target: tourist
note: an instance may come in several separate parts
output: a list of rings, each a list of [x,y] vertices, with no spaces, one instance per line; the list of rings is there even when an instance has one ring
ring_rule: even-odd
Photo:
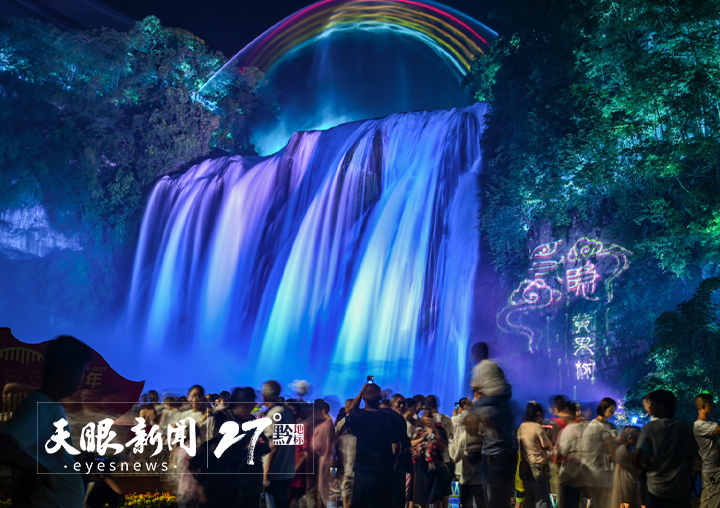
[[[344,406],[340,408],[337,415],[336,416],[335,421],[335,425],[337,425],[340,421],[344,419],[346,415],[345,408]]]
[[[351,406],[354,399],[353,398],[349,398],[345,400],[345,404],[338,414],[338,418],[336,422],[336,434],[337,436],[345,423],[345,420],[349,412]],[[342,413],[342,418],[341,416]]]
[[[417,412],[418,402],[414,398],[404,399],[407,407],[403,416],[404,416],[406,423],[406,428],[408,437],[411,441],[415,439],[418,431],[416,416]],[[413,499],[415,488],[415,473],[414,462],[411,458],[411,462],[409,465],[410,472],[406,472],[405,501],[405,508],[413,508],[414,503]],[[412,445],[410,451],[412,455]]]
[[[559,433],[555,450],[555,459],[558,465],[558,508],[578,508],[585,489],[589,481],[589,475],[582,464],[583,453],[581,447],[582,435],[587,425],[584,421],[569,425]]]
[[[398,426],[398,432],[401,437],[401,450],[396,467],[393,473],[393,489],[392,493],[393,501],[393,505],[397,508],[405,507],[406,499],[407,473],[413,473],[413,467],[410,436],[412,435],[412,430],[408,428],[408,423],[404,416],[404,412],[406,409],[405,397],[400,394],[394,394],[390,400],[391,409],[385,409],[381,407],[380,410],[392,415]]]
[[[589,423],[583,435],[581,447],[583,452],[583,465],[588,468],[591,475],[591,491],[593,502],[593,508],[609,508],[610,498],[612,493],[614,464],[611,459],[611,453],[619,443],[616,427],[608,421],[614,414],[616,407],[616,402],[610,398],[604,398],[597,406],[596,411],[598,416]]]
[[[701,508],[720,508],[720,453],[718,449],[718,436],[720,432],[720,427],[717,423],[709,421],[714,412],[715,406],[713,398],[709,393],[702,393],[695,398],[695,405],[698,411],[698,419],[694,423],[693,430],[702,460],[701,476],[702,480]]]
[[[229,391],[223,390],[219,395],[217,400],[217,404],[212,407],[212,415],[222,411],[226,410],[229,406],[231,394]]]
[[[415,407],[415,412],[413,418],[416,425],[420,419],[420,412],[423,411],[425,404],[425,396],[421,394],[417,394],[412,397],[416,402]]]
[[[454,427],[451,418],[444,414],[438,412],[438,403],[436,395],[427,395],[425,409],[432,417],[435,423],[442,425],[446,432],[448,443],[454,436]],[[449,453],[446,449],[443,459],[445,464],[449,471],[451,478],[453,478],[455,473],[455,464],[450,457]]]
[[[180,405],[178,409],[182,412],[187,411],[187,410],[191,409],[191,405],[189,404],[188,399],[186,396],[181,396],[179,400]]]
[[[417,434],[412,442],[414,458],[416,469],[414,504],[420,506],[428,506],[439,501],[443,508],[447,508],[451,489],[452,476],[444,461],[444,456],[447,455],[448,439],[447,433],[442,424],[436,422],[432,410],[427,406],[420,420]],[[426,404],[435,402],[429,396],[426,400]]]
[[[290,507],[295,507],[299,506],[301,499],[304,504],[307,501],[302,498],[306,495],[308,488],[308,480],[312,465],[312,461],[311,435],[306,435],[301,444],[295,445],[295,475],[290,484],[288,491],[288,503]],[[292,411],[294,421],[304,426],[305,429],[312,430],[313,414],[314,405],[302,403],[297,399],[288,399],[285,404]]]
[[[583,489],[589,482],[589,478],[582,464],[583,455],[581,446],[582,442],[582,437],[588,424],[587,420],[581,420],[577,415],[583,413],[578,403],[567,403],[558,411],[563,420],[568,421],[572,418],[572,423],[568,423],[556,436],[555,455],[555,460],[558,466],[558,508],[578,508],[582,497]]]
[[[463,463],[461,458],[457,458],[461,452],[454,448],[459,445],[460,441],[456,439],[459,433],[465,432],[464,425],[464,420],[468,413],[467,409],[470,403],[469,398],[461,398],[455,405],[451,419],[453,430],[453,438],[450,440],[448,448],[449,453],[454,463],[454,480],[459,481],[462,474]]]
[[[465,422],[473,428],[479,423],[483,435],[481,472],[486,506],[496,508],[510,508],[512,498],[515,488],[515,476],[518,457],[515,434],[513,430],[512,412],[508,403],[509,394],[501,396],[487,396],[475,390],[475,397],[477,401]],[[468,439],[477,438],[469,434]]]
[[[577,420],[575,413],[575,407],[562,396],[556,396],[553,402],[556,416],[551,419],[552,428],[548,429],[548,435],[554,447],[556,447],[558,437],[562,431],[568,424],[573,423]],[[550,492],[557,494],[559,493],[559,465],[555,456],[550,463],[550,471],[551,475],[550,486]]]
[[[352,505],[352,493],[354,481],[354,467],[356,455],[356,445],[357,441],[349,426],[345,425],[348,414],[354,399],[347,399],[345,405],[345,416],[337,423],[336,428],[337,443],[336,446],[337,453],[341,466],[341,478],[340,488],[343,501],[343,508],[350,508]]]
[[[473,390],[473,404],[471,412],[466,418],[470,418],[470,427],[474,429],[476,425],[480,426],[483,434],[482,467],[483,486],[486,506],[496,508],[510,508],[515,486],[514,480],[517,467],[518,455],[516,447],[516,439],[513,429],[512,413],[509,405],[512,389],[500,367],[489,359],[489,348],[485,342],[476,342],[471,348],[471,359],[475,364],[472,373],[471,386]],[[476,434],[468,432],[468,440],[478,439]]]
[[[262,454],[268,452],[267,439],[260,435],[253,449],[252,464],[249,463],[250,444],[254,437],[254,433],[242,431],[242,425],[255,420],[251,413],[255,403],[255,392],[250,388],[237,388],[229,398],[231,403],[227,409],[214,415],[219,429],[228,422],[234,422],[237,426],[237,436],[239,440],[227,448],[219,458],[214,454],[223,437],[219,435],[198,446],[195,456],[189,462],[188,467],[203,488],[206,500],[202,508],[224,508],[230,506],[246,508],[254,508],[258,506],[262,489]],[[226,427],[225,434],[230,430]]]
[[[331,472],[332,460],[335,442],[335,429],[331,418],[329,414],[330,408],[329,404],[322,399],[317,399],[314,403],[315,418],[314,421],[315,426],[312,441],[312,451],[314,455],[314,467],[316,483],[314,497],[317,502],[314,506],[327,507],[329,499],[329,488],[332,476]],[[309,503],[308,508],[314,507]]]
[[[174,396],[166,396],[163,402],[164,409],[161,415],[159,425],[161,432],[167,435],[167,429],[169,425],[175,425],[178,412],[178,403]]]
[[[640,478],[647,478],[648,497],[646,508],[686,508],[690,506],[688,478],[691,470],[694,456],[698,448],[690,424],[674,418],[676,407],[676,399],[673,393],[666,390],[657,390],[649,393],[650,411],[657,419],[646,424],[642,429],[634,454],[634,461],[640,471]]]
[[[624,428],[620,438],[620,445],[614,450],[613,459],[616,465],[614,473],[613,486],[610,507],[620,506],[624,503],[630,506],[626,508],[641,508],[641,494],[638,482],[638,472],[637,468],[633,462],[633,450],[637,443],[640,433],[639,427],[632,426],[628,426]]]
[[[379,405],[382,397],[380,387],[376,384],[366,384],[353,401],[346,420],[357,440],[356,451],[356,458],[353,469],[354,473],[354,481],[351,505],[355,508],[392,508],[392,475],[401,450],[402,436],[399,431],[399,427],[392,415],[379,410]],[[359,408],[361,400],[366,404],[363,410]]]
[[[152,389],[148,394],[148,398],[149,402],[140,409],[138,417],[143,418],[147,425],[151,425],[159,423],[160,419],[160,414],[155,406],[161,407],[163,405],[157,404],[158,400],[158,392]]]
[[[184,446],[180,445],[173,448],[174,460],[177,466],[177,494],[179,508],[195,508],[204,505],[207,501],[205,490],[192,473],[190,463],[192,459],[188,449],[192,446],[190,439],[190,433],[186,428]],[[205,394],[204,388],[200,385],[195,385],[190,388],[187,397],[189,409],[179,412],[175,421],[176,428],[183,425],[188,427],[194,423],[196,427],[196,447],[215,436],[214,417],[209,417],[206,409]]]
[[[564,396],[560,395],[557,395],[549,399],[548,404],[548,411],[550,415],[550,422],[551,428],[549,428],[547,434],[553,444],[556,444],[556,437],[559,432],[567,424],[564,419],[560,415],[560,410],[564,405],[566,401]]]
[[[14,412],[12,418],[0,427],[0,464],[13,469],[12,502],[13,507],[39,506],[46,507],[83,507],[85,491],[81,475],[74,472],[75,459],[71,450],[77,451],[69,434],[63,447],[55,441],[53,452],[46,451],[46,445],[56,433],[55,423],[68,418],[59,400],[73,394],[81,385],[87,364],[93,357],[93,351],[78,339],[68,336],[61,336],[49,342],[44,357],[44,376],[40,389],[29,394]]]
[[[470,386],[479,394],[487,396],[506,396],[510,397],[512,394],[512,389],[505,376],[503,371],[496,363],[489,360],[489,349],[487,343],[481,341],[473,344],[471,348],[471,359],[474,364]]]
[[[390,408],[397,413],[403,416],[407,408],[407,403],[405,398],[401,393],[396,393],[391,396],[390,401]]]
[[[520,469],[520,477],[524,487],[525,501],[530,506],[536,506],[536,508],[550,508],[550,483],[549,453],[552,448],[552,443],[542,425],[544,417],[542,406],[534,401],[528,403],[524,421],[518,429],[518,442],[521,460]]]
[[[299,506],[301,502],[306,504],[306,500],[302,498],[307,494],[309,473],[312,469],[312,450],[311,445],[312,439],[312,435],[308,434],[312,428],[314,406],[311,404],[301,403],[299,399],[292,398],[285,401],[285,405],[292,411],[294,421],[298,424],[302,425],[307,431],[302,443],[295,445],[295,475],[290,483],[290,488],[288,488],[288,504],[291,508]]]
[[[275,444],[272,438],[275,425],[290,425],[295,423],[293,418],[292,411],[280,401],[281,386],[276,380],[270,380],[263,384],[262,391],[265,405],[268,410],[266,416],[271,419],[271,424],[265,429],[264,434],[268,438],[270,446],[270,453],[263,458],[265,467],[263,481],[265,487],[267,508],[287,508],[288,504],[287,492],[295,475],[295,450],[293,446]]]
[[[149,398],[147,393],[143,393],[140,397],[139,401],[132,407],[131,412],[134,422],[134,418],[137,414],[139,416],[140,411],[144,408],[149,404]]]
[[[163,413],[164,407],[159,401],[160,400],[159,395],[157,391],[153,389],[148,392],[148,396],[149,402],[153,407],[158,417]]]
[[[195,421],[197,433],[197,440],[198,444],[208,440],[216,436],[217,434],[214,417],[210,415],[209,408],[205,400],[205,389],[200,385],[193,385],[188,392],[187,397],[189,408],[179,413],[176,417],[175,421],[175,425],[182,422],[188,425],[187,420],[189,418]]]
[[[468,433],[466,426],[473,421],[466,418],[468,414],[467,404],[463,405],[463,401],[469,402],[469,398],[461,399],[455,412],[460,414],[453,415],[453,423],[458,418],[462,417],[454,428],[454,436],[449,446],[450,455],[456,464],[456,471],[459,470],[460,504],[463,508],[472,508],[474,503],[479,508],[486,508],[483,491],[481,470],[482,454],[482,438],[473,441],[469,447],[468,442]]]
[[[649,394],[648,394],[644,396],[643,401],[643,406],[646,413],[647,413],[650,420],[651,421],[657,420],[657,417],[652,414],[650,408],[650,403]]]
[[[468,414],[468,409],[470,405],[470,401],[467,397],[462,397],[458,402],[453,412],[451,419],[453,426],[453,435],[460,431],[464,429],[464,422],[465,418]]]

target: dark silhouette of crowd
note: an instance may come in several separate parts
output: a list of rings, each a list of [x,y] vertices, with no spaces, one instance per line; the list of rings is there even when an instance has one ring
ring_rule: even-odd
[[[606,397],[595,407],[585,408],[558,395],[546,409],[534,400],[527,404],[522,423],[517,427],[511,409],[512,387],[501,368],[489,358],[488,344],[477,342],[470,349],[474,365],[468,396],[457,400],[450,416],[441,412],[442,404],[435,395],[406,396],[386,390],[369,380],[333,419],[327,400],[285,399],[278,381],[265,381],[259,393],[249,386],[208,395],[200,384],[190,388],[185,396],[161,398],[151,389],[126,417],[148,427],[188,429],[189,421],[197,433],[192,439],[186,431],[178,439],[161,438],[163,453],[173,468],[166,476],[176,493],[180,508],[341,507],[354,508],[447,507],[456,481],[460,506],[471,508],[552,507],[579,508],[591,500],[591,508],[690,507],[689,478],[696,453],[702,459],[702,507],[720,507],[720,454],[716,445],[720,427],[710,420],[715,407],[712,395],[700,394],[695,401],[699,416],[694,426],[674,418],[677,402],[672,392],[659,389],[648,394],[644,403],[651,420],[642,427],[628,426],[619,431],[611,422],[618,402]],[[106,501],[123,494],[110,475],[94,473],[83,479],[68,472],[77,459],[62,446],[52,453],[42,452],[59,431],[54,422],[69,418],[59,401],[73,393],[90,356],[88,347],[72,337],[59,337],[49,345],[45,361],[45,380],[40,390],[30,395],[0,431],[0,463],[15,469],[13,506],[113,506]],[[73,444],[75,433],[66,440]]]

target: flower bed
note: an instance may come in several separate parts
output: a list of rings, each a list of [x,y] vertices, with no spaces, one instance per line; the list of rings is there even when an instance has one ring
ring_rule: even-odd
[[[125,495],[125,507],[146,508],[178,508],[177,497],[169,492],[159,493],[161,492],[147,492],[143,494],[134,493]],[[0,508],[12,508],[12,503],[11,499],[0,496]]]
[[[177,508],[177,498],[169,492],[160,493],[158,492],[146,492],[148,493],[140,494],[134,493],[125,495],[125,507],[146,508]]]

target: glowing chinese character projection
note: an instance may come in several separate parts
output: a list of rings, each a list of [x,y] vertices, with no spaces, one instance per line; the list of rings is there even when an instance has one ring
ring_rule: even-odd
[[[527,276],[510,295],[507,306],[498,314],[497,323],[500,329],[507,333],[520,334],[528,338],[530,352],[534,350],[537,332],[532,323],[533,319],[532,315],[539,311],[550,312],[560,304],[569,305],[573,300],[610,303],[613,298],[613,283],[629,266],[630,251],[614,244],[606,245],[601,241],[587,238],[581,238],[568,247],[563,240],[543,244],[535,248],[530,256]],[[591,323],[573,322],[573,326],[579,326],[576,343],[578,355],[594,356],[594,340],[589,333],[580,334]]]
[[[588,379],[594,381],[596,343],[595,326],[595,318],[593,314],[581,313],[572,317],[572,328],[571,332],[572,336],[573,357],[575,358],[576,376],[576,380],[584,380]]]
[[[594,378],[595,361],[591,360],[584,361],[576,361],[576,378],[579,380],[589,380]]]

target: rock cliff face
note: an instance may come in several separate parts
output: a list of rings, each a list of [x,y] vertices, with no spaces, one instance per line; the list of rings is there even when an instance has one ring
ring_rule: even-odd
[[[40,204],[25,208],[0,211],[0,259],[8,259],[12,260],[38,258],[44,257],[54,250],[68,249],[76,251],[83,249],[77,238],[69,237],[55,230],[50,226],[47,214],[44,208]]]

